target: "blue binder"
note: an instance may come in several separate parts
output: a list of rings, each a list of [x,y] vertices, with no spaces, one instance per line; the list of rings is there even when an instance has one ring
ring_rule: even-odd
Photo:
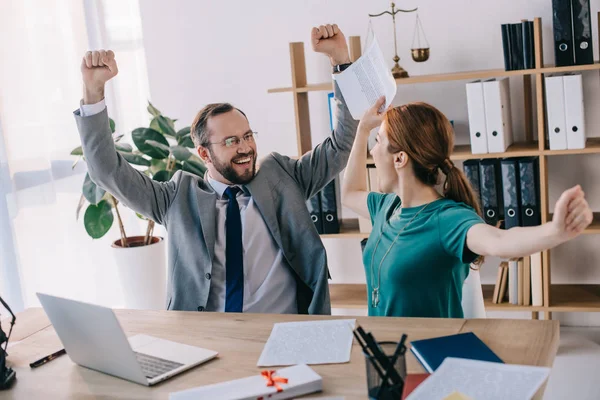
[[[428,373],[432,373],[439,367],[446,357],[450,357],[502,363],[504,362],[472,332],[465,333],[435,338],[415,341],[411,342],[411,351],[423,366]]]

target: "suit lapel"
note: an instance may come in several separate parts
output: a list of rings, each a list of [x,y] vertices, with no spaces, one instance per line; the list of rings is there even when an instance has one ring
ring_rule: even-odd
[[[196,191],[198,214],[200,219],[202,232],[209,256],[211,261],[214,259],[214,253],[216,225],[216,205],[217,195],[208,185],[207,181],[203,181],[204,185],[209,187],[212,192],[208,192],[203,188],[199,187]]]
[[[280,248],[283,249],[279,225],[275,212],[275,204],[272,195],[272,189],[266,179],[261,179],[259,172],[251,182],[245,185],[249,191],[263,218],[274,239]]]

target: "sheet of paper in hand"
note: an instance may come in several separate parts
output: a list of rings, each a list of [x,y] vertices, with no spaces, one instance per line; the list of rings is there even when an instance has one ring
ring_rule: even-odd
[[[367,46],[364,54],[348,68],[341,73],[334,75],[334,79],[337,83],[343,95],[352,117],[357,120],[361,119],[367,109],[371,107],[380,97],[385,96],[386,100],[382,110],[384,110],[391,104],[396,94],[397,85],[390,68],[386,64],[377,40],[373,32],[372,38]]]
[[[276,323],[258,361],[257,366],[280,366],[300,364],[325,364],[349,362],[355,324],[355,319],[331,320],[282,323]]]

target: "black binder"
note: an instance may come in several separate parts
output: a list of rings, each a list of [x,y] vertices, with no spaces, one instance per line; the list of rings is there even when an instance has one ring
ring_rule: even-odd
[[[517,226],[521,226],[521,202],[519,197],[520,193],[520,188],[518,168],[518,161],[515,159],[505,159],[501,161],[501,167],[503,194],[505,230]]]
[[[512,63],[511,50],[511,38],[510,34],[511,34],[510,24],[501,24],[502,40],[503,46],[504,60],[505,70],[508,71],[513,69]]]
[[[519,172],[521,208],[521,220],[522,226],[536,226],[541,224],[539,181],[539,161],[537,157],[519,158]]]
[[[495,159],[480,160],[480,184],[483,216],[486,223],[497,227],[499,222],[502,221],[503,207],[501,192],[501,178],[499,161]]]
[[[590,11],[590,4],[589,0],[571,0],[572,12],[573,36],[574,41],[575,65],[594,64],[593,50],[592,29]]]
[[[510,24],[511,52],[511,61],[513,70],[520,70],[524,69],[523,48],[523,34],[522,27],[521,23],[516,23],[514,24]]]
[[[463,162],[463,171],[466,177],[474,191],[475,191],[477,200],[480,206],[482,205],[481,196],[479,172],[479,160],[467,160]]]
[[[533,21],[523,21],[521,24],[523,33],[522,37],[523,41],[523,49],[524,69],[531,69],[535,68],[535,55],[534,48],[533,25]]]
[[[340,228],[338,214],[338,200],[336,182],[337,184],[337,178],[328,183],[320,193],[321,199],[322,216],[323,232],[325,234],[330,234],[339,233]]]
[[[307,206],[312,220],[318,233],[321,234],[323,233],[322,215],[321,198],[320,194],[318,193],[307,201]]]
[[[554,38],[555,60],[556,66],[570,66],[575,65],[575,61],[574,44],[572,31],[571,0],[552,0],[553,12],[553,26]]]

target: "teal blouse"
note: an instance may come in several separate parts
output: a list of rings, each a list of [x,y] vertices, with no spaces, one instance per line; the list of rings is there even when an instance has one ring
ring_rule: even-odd
[[[439,199],[423,206],[402,209],[400,215],[390,218],[400,204],[398,195],[370,192],[367,201],[373,227],[363,254],[367,283],[369,312],[370,316],[430,317],[447,318],[462,318],[462,286],[468,274],[470,265],[478,256],[469,250],[466,245],[466,233],[474,224],[485,223],[470,206],[447,199]],[[373,289],[378,292],[378,305],[374,305]],[[397,235],[406,226],[403,230],[394,242]]]

